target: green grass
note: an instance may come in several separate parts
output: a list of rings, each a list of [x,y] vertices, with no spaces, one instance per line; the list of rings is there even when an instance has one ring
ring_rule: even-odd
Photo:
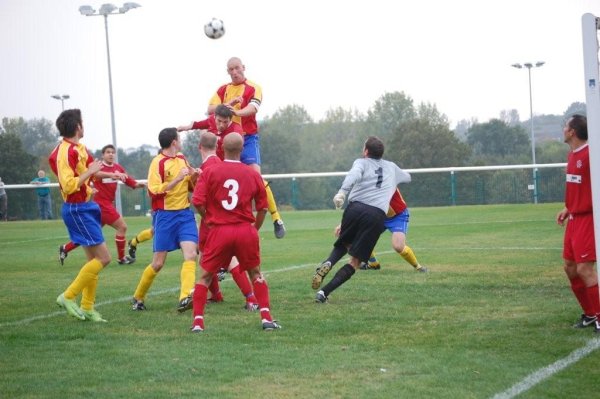
[[[136,264],[122,267],[114,262],[100,275],[96,308],[110,321],[103,325],[69,319],[53,302],[74,277],[85,260],[82,249],[71,253],[62,268],[57,261],[57,246],[68,238],[62,221],[0,223],[0,397],[13,398],[395,398],[490,398],[596,339],[591,329],[580,331],[570,328],[580,312],[562,270],[561,250],[563,230],[553,222],[561,204],[522,205],[474,206],[411,209],[411,223],[408,240],[420,261],[431,270],[428,274],[417,273],[391,250],[390,233],[384,233],[377,246],[382,267],[381,271],[361,271],[331,295],[329,304],[314,304],[310,281],[316,264],[326,257],[333,242],[333,229],[342,215],[335,211],[286,212],[283,216],[289,233],[283,240],[275,240],[270,224],[261,230],[263,263],[271,291],[272,311],[284,329],[264,334],[257,314],[242,311],[243,298],[229,277],[222,285],[226,302],[207,306],[205,333],[190,334],[191,313],[180,315],[176,311],[181,254],[172,252],[150,291],[147,312],[132,312],[128,302],[151,255],[151,244],[140,244]],[[526,398],[566,398],[600,391],[600,354],[596,351],[544,380],[519,396]],[[130,235],[149,226],[149,218],[128,218]],[[114,230],[105,229],[109,247],[114,252]]]

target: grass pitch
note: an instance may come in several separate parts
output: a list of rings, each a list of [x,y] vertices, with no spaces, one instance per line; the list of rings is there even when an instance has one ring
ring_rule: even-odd
[[[0,223],[0,398],[395,398],[487,398],[491,397],[566,398],[600,391],[598,338],[591,329],[575,330],[570,327],[581,313],[562,270],[561,250],[563,230],[553,222],[561,204],[542,204],[425,208],[412,208],[408,240],[419,260],[431,270],[426,274],[417,273],[391,250],[390,233],[383,233],[377,247],[382,267],[381,271],[360,271],[330,296],[330,304],[315,304],[310,282],[316,264],[326,257],[333,242],[333,229],[342,215],[336,211],[287,212],[283,215],[288,232],[283,240],[275,240],[270,223],[261,230],[263,265],[271,291],[272,312],[284,329],[266,334],[261,330],[259,315],[242,311],[243,298],[229,277],[222,284],[225,303],[207,305],[205,333],[190,334],[191,313],[176,313],[181,254],[172,252],[150,291],[146,312],[131,312],[129,301],[143,269],[151,260],[151,243],[140,244],[137,263],[125,267],[112,262],[100,275],[96,307],[110,322],[93,324],[72,319],[55,305],[55,300],[75,276],[85,259],[81,248],[71,253],[62,267],[57,261],[57,248],[68,239],[62,221]],[[129,236],[149,226],[149,218],[128,218]],[[115,253],[113,229],[104,229],[110,250]]]

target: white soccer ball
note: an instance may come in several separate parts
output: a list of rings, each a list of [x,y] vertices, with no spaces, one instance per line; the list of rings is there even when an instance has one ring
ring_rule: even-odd
[[[204,27],[204,31],[207,37],[213,39],[217,39],[223,36],[225,32],[224,24],[222,20],[216,18],[212,18]]]

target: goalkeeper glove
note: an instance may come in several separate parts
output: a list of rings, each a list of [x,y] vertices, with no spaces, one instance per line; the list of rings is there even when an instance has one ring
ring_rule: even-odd
[[[343,205],[345,200],[345,196],[344,192],[340,191],[333,197],[333,202],[336,208],[336,209],[340,209]]]

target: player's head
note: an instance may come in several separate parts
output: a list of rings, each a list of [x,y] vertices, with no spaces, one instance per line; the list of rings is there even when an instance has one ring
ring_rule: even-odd
[[[216,150],[217,143],[218,137],[214,134],[210,132],[206,131],[200,135],[199,150],[214,151]]]
[[[369,158],[377,159],[381,159],[384,153],[384,145],[381,139],[377,137],[373,136],[369,136],[364,144],[364,148],[365,156]]]
[[[214,113],[216,125],[219,132],[224,132],[231,123],[233,115],[233,111],[229,108],[223,104],[219,104],[216,108]]]
[[[579,114],[575,114],[570,117],[565,126],[565,140],[567,140],[567,133],[572,130],[578,139],[584,141],[588,141],[587,118],[584,116]]]
[[[239,84],[245,82],[245,77],[244,73],[245,71],[245,67],[242,62],[240,58],[236,57],[233,57],[228,60],[227,65],[227,71],[231,78],[232,84]]]
[[[56,121],[56,126],[59,131],[60,136],[67,138],[71,138],[75,137],[79,130],[81,133],[81,138],[83,135],[83,129],[81,111],[78,109],[70,109],[68,110],[64,110],[59,116]]]
[[[37,172],[39,178],[44,178],[45,176],[45,171],[43,170],[39,170],[38,173]]]
[[[101,150],[102,156],[104,161],[110,164],[114,163],[114,156],[116,152],[115,147],[111,144],[109,144],[104,146]]]
[[[174,141],[178,141],[179,140],[179,136],[176,128],[166,128],[160,131],[159,136],[159,138],[158,136],[160,147],[161,145],[161,149],[168,149],[172,145]]]
[[[242,150],[243,150],[244,140],[242,136],[238,133],[234,132],[225,136],[223,140],[223,147],[225,154],[225,159],[235,160],[239,160]]]

